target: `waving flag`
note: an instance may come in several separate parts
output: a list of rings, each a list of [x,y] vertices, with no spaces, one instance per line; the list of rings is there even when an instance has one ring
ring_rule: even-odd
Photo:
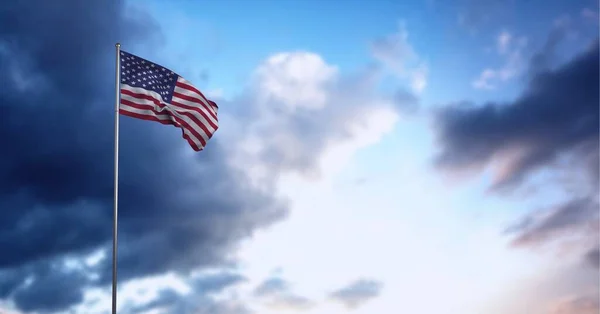
[[[202,150],[218,128],[218,120],[217,115],[218,107],[216,103],[206,98],[200,91],[181,76],[162,66],[121,50],[120,55],[120,98],[119,113],[131,117],[174,125],[182,129],[183,136],[195,151]]]

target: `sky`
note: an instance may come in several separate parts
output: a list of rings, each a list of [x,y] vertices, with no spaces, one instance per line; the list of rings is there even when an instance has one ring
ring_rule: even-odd
[[[207,1],[176,0],[66,1],[61,4],[35,0],[0,3],[0,146],[0,212],[0,313],[110,313],[113,179],[113,150],[115,42],[120,42],[122,49],[171,69],[191,82],[219,105],[219,129],[202,152],[193,152],[176,128],[121,116],[119,168],[119,313],[179,314],[322,313],[591,314],[600,312],[599,144],[600,140],[598,1],[518,0],[303,1],[237,0]]]

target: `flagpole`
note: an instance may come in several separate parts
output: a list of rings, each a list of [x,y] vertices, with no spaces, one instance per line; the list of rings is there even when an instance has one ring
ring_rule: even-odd
[[[114,139],[114,189],[113,212],[113,236],[112,259],[112,314],[117,314],[117,255],[118,215],[118,172],[119,166],[118,162],[119,150],[119,115],[120,93],[120,43],[116,43],[116,74],[115,86],[116,90],[115,103]]]

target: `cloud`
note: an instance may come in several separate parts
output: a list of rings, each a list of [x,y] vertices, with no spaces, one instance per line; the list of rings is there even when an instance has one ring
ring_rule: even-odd
[[[479,106],[469,106],[464,103],[443,108],[437,114],[436,125],[441,151],[437,158],[436,164],[442,169],[455,170],[476,166],[483,167],[498,159],[502,159],[502,166],[496,173],[494,189],[512,185],[521,181],[524,176],[543,166],[549,166],[565,153],[574,154],[582,162],[581,166],[589,166],[591,170],[597,164],[598,132],[598,49],[596,43],[576,58],[555,71],[541,73],[532,79],[524,93],[513,102],[505,104],[489,103]],[[594,178],[594,172],[590,172]]]
[[[296,310],[307,310],[313,307],[315,303],[306,297],[300,296],[292,292],[290,283],[282,278],[280,277],[272,277],[263,282],[254,289],[253,294],[256,297],[268,299],[267,306],[272,309],[281,310],[289,309]]]
[[[596,247],[588,251],[585,255],[585,261],[588,262],[591,267],[598,268],[600,267],[600,248]]]
[[[270,278],[266,280],[254,289],[254,295],[259,297],[273,295],[289,289],[289,283],[281,278],[277,277],[273,277],[275,278]]]
[[[176,314],[203,313],[242,314],[251,313],[251,310],[247,307],[245,303],[235,298],[216,298],[215,296],[227,290],[244,281],[246,278],[234,273],[222,272],[217,274],[204,275],[188,280],[189,287],[192,288],[187,292],[183,292],[170,288],[165,288],[159,291],[157,296],[149,301],[141,304],[136,304],[129,302],[121,312],[129,314],[147,313],[152,312]]]
[[[220,130],[220,136],[230,143],[228,147],[229,163],[251,174],[254,184],[272,192],[274,188],[272,178],[278,178],[283,175],[298,174],[311,179],[323,178],[341,169],[356,150],[375,143],[392,130],[401,117],[417,110],[419,99],[412,91],[399,88],[392,95],[379,93],[378,88],[383,79],[382,67],[370,65],[348,75],[342,75],[336,66],[330,64],[319,55],[309,51],[289,51],[272,54],[258,65],[246,87],[239,95],[221,101],[222,107],[230,110],[221,114],[225,127]],[[400,33],[377,41],[373,44],[374,58],[383,60],[393,70],[412,71],[410,62],[415,61],[414,51],[407,41],[405,28],[401,27]]]
[[[191,285],[196,291],[200,291],[205,294],[209,294],[215,292],[219,292],[226,288],[246,281],[245,277],[239,274],[227,272],[223,272],[215,274],[201,276],[191,279]]]
[[[598,229],[593,226],[598,224],[598,208],[599,204],[595,198],[584,198],[580,199],[573,199],[552,209],[543,211],[544,217],[531,218],[531,216],[525,217],[530,223],[513,230],[513,232],[519,234],[517,238],[513,240],[513,245],[518,246],[536,245],[547,242],[551,239],[563,236],[576,236],[578,232],[590,233]],[[590,228],[580,230],[582,225],[588,225]]]
[[[44,264],[29,270],[27,275],[31,282],[20,285],[15,289],[11,289],[13,299],[17,307],[26,312],[41,309],[51,312],[60,310],[70,305],[83,301],[83,294],[80,287],[87,282],[85,275],[69,269],[63,265]],[[57,287],[61,287],[61,293],[57,294],[56,291]],[[12,278],[17,280],[17,277]]]
[[[326,64],[319,55],[311,53],[281,53],[272,56],[259,66],[255,74],[258,84],[257,89],[260,91],[259,96],[262,102],[272,100],[288,107],[291,111],[297,108],[314,109],[319,109],[326,105],[328,100],[328,96],[325,89],[327,85],[332,83],[337,73],[337,68]]]
[[[361,279],[351,283],[347,286],[333,292],[330,297],[335,300],[340,302],[346,306],[347,308],[354,309],[359,307],[368,301],[376,297],[380,294],[383,287],[382,283],[378,281],[372,280]]]
[[[422,60],[408,40],[409,35],[404,22],[400,22],[398,32],[376,40],[371,45],[371,52],[374,58],[382,63],[388,69],[398,77],[404,79],[409,79],[411,88],[415,92],[420,93],[426,88],[427,84],[428,68],[426,63]]]
[[[414,101],[408,95],[403,99],[374,93],[379,82],[378,71],[369,67],[354,75],[341,76],[335,67],[326,63],[320,56],[311,52],[298,51],[273,54],[260,64],[246,90],[240,95],[224,102],[223,106],[236,111],[233,115],[222,114],[224,120],[231,127],[220,133],[230,144],[231,163],[250,172],[255,183],[270,191],[270,179],[286,174],[295,173],[313,179],[322,177],[324,168],[331,172],[344,165],[343,159],[349,157],[357,149],[376,142],[393,128],[405,106]]]
[[[600,310],[600,300],[598,295],[580,295],[582,296],[570,297],[561,299],[551,306],[549,310],[549,314],[597,314]]]
[[[477,89],[492,90],[497,88],[500,83],[505,82],[519,75],[524,69],[524,63],[523,51],[527,44],[527,39],[524,37],[515,37],[507,31],[502,31],[497,37],[496,41],[497,53],[504,58],[504,64],[498,68],[488,68],[483,70],[477,79],[472,82],[472,86]]]
[[[46,311],[66,309],[80,302],[85,289],[106,287],[110,280],[110,251],[112,211],[112,148],[113,68],[114,44],[118,39],[133,52],[155,38],[158,28],[147,15],[125,8],[120,1],[107,1],[99,5],[70,0],[60,11],[43,0],[34,3],[4,2],[0,9],[0,102],[3,112],[0,123],[0,143],[6,148],[1,157],[0,176],[0,208],[4,208],[0,231],[0,284],[1,298],[13,300],[20,309]],[[239,240],[284,217],[286,208],[271,195],[253,188],[245,173],[227,165],[222,140],[216,135],[209,150],[192,156],[175,129],[122,117],[120,167],[120,251],[119,262],[120,282],[168,272],[186,274],[198,268],[230,262],[230,251]],[[94,265],[86,265],[85,258],[95,252],[104,252],[104,258]],[[60,282],[60,296],[55,292]]]

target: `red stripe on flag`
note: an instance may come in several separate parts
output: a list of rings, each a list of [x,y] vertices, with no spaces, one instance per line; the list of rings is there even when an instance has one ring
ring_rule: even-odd
[[[155,111],[153,105],[135,103],[125,99],[121,99],[121,104],[137,109],[142,110],[146,110],[151,111],[154,115],[154,117],[161,121],[165,121],[157,118],[157,116],[166,116],[176,121],[179,125],[172,123],[162,123],[165,124],[173,124],[179,127],[185,128],[189,132],[196,138],[200,141],[201,145],[205,146],[206,142],[202,136],[191,126],[187,122],[180,118],[168,112],[159,112]],[[211,133],[207,131],[205,126],[201,124],[199,127],[204,131],[208,138],[210,138],[208,135]],[[151,116],[150,114],[146,116]]]
[[[159,100],[151,96],[152,95],[134,93],[134,92],[128,90],[122,89],[121,93],[135,98],[144,100],[149,101],[160,107],[162,109],[172,107],[181,107],[199,113],[214,130],[216,131],[218,128],[202,111],[197,108],[192,107],[173,102],[172,101],[172,105],[167,105],[163,103]],[[208,130],[206,124],[201,121],[195,116],[189,112],[174,110],[179,114],[184,115],[189,118],[208,135],[208,134],[215,133]],[[158,113],[162,112],[155,111],[152,107],[152,110]]]
[[[155,116],[150,115],[146,115],[130,112],[120,108],[119,112],[120,114],[143,120],[152,121],[158,122],[165,125],[175,125],[172,121],[168,120],[161,120],[159,119]],[[196,143],[188,136],[182,128],[182,136],[194,150],[195,151],[201,151],[203,148],[198,147]]]
[[[178,93],[176,93],[178,97],[183,96],[185,97],[181,97],[181,98],[189,101],[198,103],[198,102],[206,108],[213,117],[213,118],[217,119],[216,114],[213,109],[214,108],[208,108],[207,109],[206,104],[210,104],[216,106],[216,103],[213,102],[209,100],[197,89],[193,86],[188,84],[177,81],[175,86],[192,92],[197,94],[202,99],[196,99],[192,97]]]

